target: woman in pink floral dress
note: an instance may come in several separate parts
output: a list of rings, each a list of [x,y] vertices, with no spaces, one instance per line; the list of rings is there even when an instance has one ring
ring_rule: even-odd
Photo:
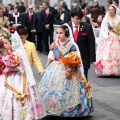
[[[8,50],[8,54],[7,55],[2,57],[1,60],[2,61],[5,63],[6,67],[3,69],[2,74],[0,77],[0,120],[37,120],[45,116],[46,114],[45,110],[43,105],[39,94],[37,91],[36,83],[34,79],[33,74],[31,69],[21,41],[16,31],[12,36],[7,36],[7,37],[3,39],[4,47]]]
[[[109,8],[109,9],[104,19],[103,20],[100,33],[100,42],[97,49],[96,61],[95,68],[95,74],[108,75],[120,75],[120,17],[117,13],[117,9],[114,5],[110,5]]]

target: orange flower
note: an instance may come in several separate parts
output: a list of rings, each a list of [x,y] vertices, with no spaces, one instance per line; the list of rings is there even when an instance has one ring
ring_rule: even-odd
[[[73,68],[77,67],[77,68],[81,66],[81,64],[82,64],[80,59],[77,54],[71,53],[70,53],[65,56],[61,57],[61,60],[63,64],[65,67],[69,66]]]

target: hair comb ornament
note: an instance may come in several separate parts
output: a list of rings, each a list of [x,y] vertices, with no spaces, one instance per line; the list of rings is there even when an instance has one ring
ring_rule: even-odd
[[[0,25],[0,39],[3,39],[5,35],[6,37],[9,33],[10,34],[9,30],[6,28]]]
[[[65,31],[66,33],[68,30],[68,28],[66,28]]]

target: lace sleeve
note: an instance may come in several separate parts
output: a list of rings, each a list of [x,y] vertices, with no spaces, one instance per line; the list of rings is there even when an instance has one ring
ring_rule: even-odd
[[[48,58],[52,60],[56,59],[55,58],[54,53],[51,49],[48,55]]]

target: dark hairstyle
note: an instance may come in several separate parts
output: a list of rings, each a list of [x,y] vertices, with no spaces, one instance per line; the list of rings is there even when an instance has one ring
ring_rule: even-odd
[[[16,5],[19,5],[19,2],[16,2]]]
[[[104,15],[105,15],[105,12],[106,10],[104,6],[100,6],[102,10]]]
[[[11,44],[11,40],[9,39],[13,36],[11,34],[7,34],[9,35],[4,36],[4,38],[9,40]]]
[[[45,3],[48,7],[49,5],[49,4],[46,0],[45,2],[42,3]]]
[[[111,0],[106,1],[110,4],[114,3],[111,1],[113,0]]]
[[[83,3],[81,7],[82,9],[86,9],[84,8],[86,7],[88,3]]]
[[[117,0],[113,0],[113,2],[114,2],[118,5],[119,5],[119,1]]]
[[[24,5],[24,2],[21,2],[21,5]]]
[[[65,35],[68,39],[69,35],[69,30],[67,26],[66,25],[62,25],[57,28],[59,28],[63,29],[65,31]]]
[[[17,27],[17,31],[19,35],[27,35],[28,33],[28,31],[26,27],[22,25]]]
[[[63,7],[66,11],[68,8],[66,4],[65,4],[63,4],[62,9]]]
[[[71,17],[75,17],[76,16],[81,19],[83,18],[83,13],[81,9],[79,8],[73,8],[71,11]]]

